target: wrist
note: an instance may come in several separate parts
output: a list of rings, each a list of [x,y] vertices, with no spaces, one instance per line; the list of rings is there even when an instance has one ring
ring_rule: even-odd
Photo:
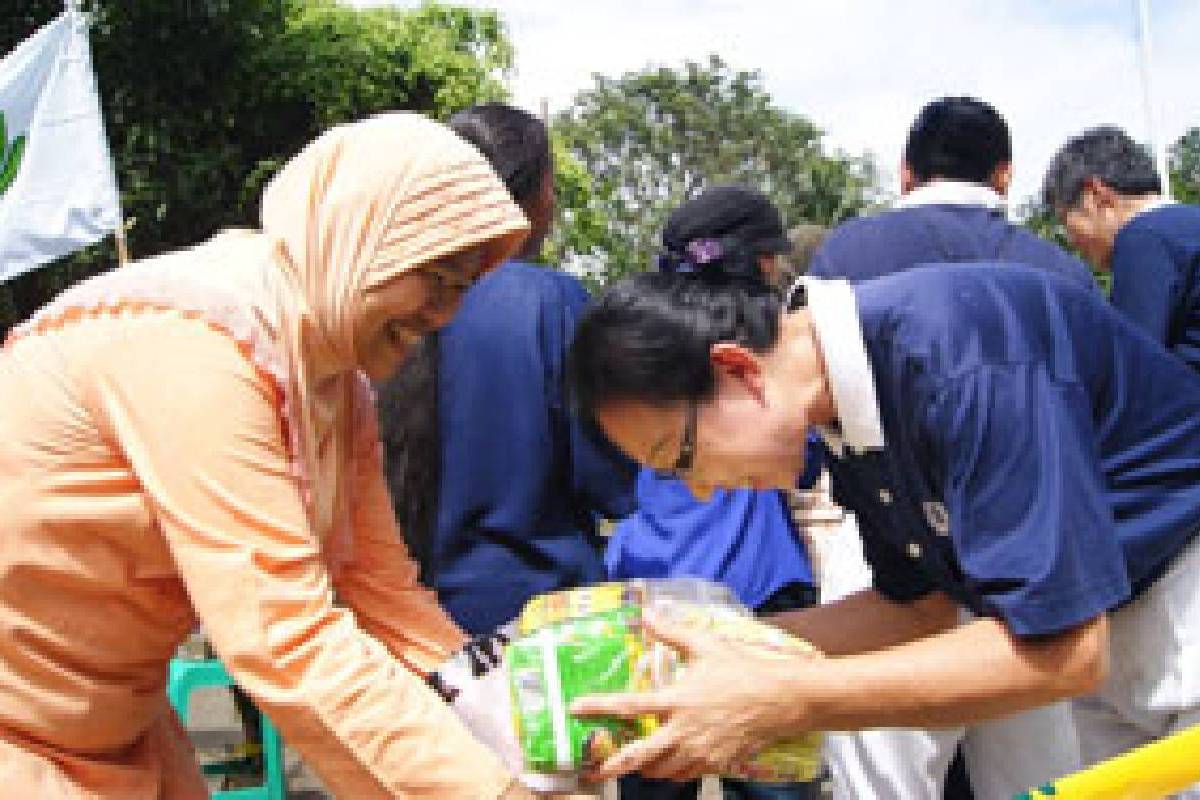
[[[790,659],[773,667],[771,676],[762,684],[767,690],[769,717],[765,720],[768,736],[775,740],[794,736],[807,731],[822,730],[819,711],[821,704],[818,690],[819,682],[813,678],[822,666],[828,667],[828,660]]]

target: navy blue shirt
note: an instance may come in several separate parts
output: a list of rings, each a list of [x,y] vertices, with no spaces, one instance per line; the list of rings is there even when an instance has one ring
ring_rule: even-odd
[[[1041,271],[1010,264],[980,266],[937,264],[858,284],[855,288],[867,354],[874,377],[885,441],[883,450],[829,458],[836,499],[857,514],[878,590],[903,603],[939,588],[975,613],[1002,618],[1017,635],[1059,632],[1125,603],[1157,578],[1200,527],[1200,377],[1109,306],[1099,294]]]
[[[613,448],[594,443],[568,411],[562,384],[563,361],[578,318],[589,298],[581,283],[564,272],[510,261],[482,278],[466,295],[454,321],[439,333],[440,354],[438,388],[442,467],[435,535],[430,547],[430,580],[451,616],[469,632],[487,632],[515,617],[527,599],[537,593],[603,580],[602,543],[595,534],[595,514],[617,518],[631,512],[635,467]]]
[[[1089,287],[1096,286],[1091,274],[1083,262],[1057,246],[1006,220],[1001,212],[975,205],[928,205],[896,209],[847,221],[831,231],[814,256],[808,273],[816,277],[839,277],[855,282],[883,276],[924,263],[938,262],[997,261],[1015,262],[1049,270]]]
[[[1111,262],[1113,281],[1111,300],[1115,306],[1194,369],[1200,372],[1200,208],[1188,205],[1165,205],[1136,215],[1120,229],[1114,241]]]

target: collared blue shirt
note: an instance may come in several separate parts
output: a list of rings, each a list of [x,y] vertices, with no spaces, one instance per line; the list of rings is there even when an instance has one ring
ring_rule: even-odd
[[[794,526],[787,504],[779,492],[743,489],[717,490],[707,502],[698,501],[683,481],[643,468],[637,477],[637,511],[617,525],[606,549],[605,559],[610,579],[696,577],[724,583],[744,605],[755,609],[788,583],[814,584],[808,556]]]
[[[827,237],[814,255],[808,274],[822,278],[839,277],[855,282],[877,278],[924,263],[939,262],[1015,262],[1051,271],[1094,290],[1095,283],[1088,268],[1076,257],[1007,220],[1001,211],[977,205],[936,204],[906,207],[857,218],[837,226]]]
[[[435,534],[430,548],[431,582],[451,616],[470,632],[488,632],[516,616],[526,600],[534,594],[603,580],[602,543],[595,531],[595,514],[617,518],[632,512],[634,465],[615,450],[591,439],[568,410],[562,383],[563,360],[577,320],[589,299],[579,280],[556,270],[510,261],[484,277],[467,293],[453,322],[439,333],[438,395],[442,466]]]
[[[1113,304],[1157,340],[1200,373],[1200,208],[1190,205],[1168,204],[1137,214],[1119,230],[1114,242],[1110,265],[1113,278],[1112,297]]]
[[[1047,273],[1011,264],[937,264],[858,284],[855,293],[885,441],[881,449],[829,458],[836,499],[857,514],[878,590],[903,603],[939,588],[975,613],[1002,618],[1017,635],[1060,632],[1128,601],[1157,578],[1200,527],[1200,378],[1107,304],[1099,294]]]

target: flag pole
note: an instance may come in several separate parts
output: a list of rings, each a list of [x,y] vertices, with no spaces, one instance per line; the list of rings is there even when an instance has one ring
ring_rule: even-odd
[[[118,223],[113,233],[119,266],[125,266],[131,260],[127,240],[125,233],[126,223],[123,214],[118,217]],[[80,0],[64,0],[65,9],[68,13],[81,14]],[[118,211],[119,209],[119,196],[118,198]]]
[[[127,240],[125,234],[125,221],[122,216],[114,233],[114,237],[119,266],[124,266],[129,263],[130,257]]]
[[[1141,77],[1143,105],[1146,123],[1146,132],[1151,150],[1162,184],[1162,194],[1165,199],[1171,199],[1170,182],[1170,175],[1167,161],[1165,144],[1161,144],[1156,140],[1155,107],[1152,93],[1150,16],[1147,0],[1135,0],[1138,23],[1139,59]]]

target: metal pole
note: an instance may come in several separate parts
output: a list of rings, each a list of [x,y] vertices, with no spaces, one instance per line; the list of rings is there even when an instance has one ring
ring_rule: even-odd
[[[1151,149],[1162,184],[1164,198],[1170,199],[1170,176],[1166,154],[1167,148],[1165,143],[1161,143],[1156,139],[1155,110],[1152,91],[1152,57],[1149,0],[1135,0],[1138,23],[1139,57],[1143,104],[1148,142]]]
[[[126,266],[130,261],[130,255],[127,240],[125,234],[125,220],[122,218],[113,234],[114,236],[119,266]]]

